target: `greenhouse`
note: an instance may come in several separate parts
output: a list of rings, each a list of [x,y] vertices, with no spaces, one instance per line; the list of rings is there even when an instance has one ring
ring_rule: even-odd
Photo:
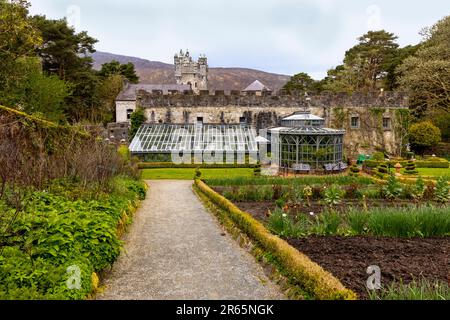
[[[275,128],[269,130],[277,145],[272,145],[272,150],[277,156],[280,169],[288,171],[293,171],[308,172],[315,171],[338,172],[345,170],[348,166],[343,161],[343,148],[345,131],[327,128],[324,127],[325,122],[323,118],[311,115],[309,111],[302,111],[283,119],[282,122],[283,127]]]
[[[200,163],[204,162],[223,163],[241,163],[247,159],[257,159],[258,147],[256,140],[256,132],[251,127],[244,125],[214,125],[192,124],[177,125],[175,124],[144,124],[137,132],[130,146],[131,155],[137,156],[148,162],[172,162],[175,154],[176,158],[183,157],[183,163]]]

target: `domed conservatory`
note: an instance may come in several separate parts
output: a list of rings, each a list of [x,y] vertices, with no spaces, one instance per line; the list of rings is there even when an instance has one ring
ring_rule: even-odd
[[[281,123],[281,127],[270,129],[271,136],[275,138],[276,144],[272,146],[272,151],[278,160],[278,165],[281,172],[341,172],[348,168],[347,164],[343,162],[343,150],[345,130],[338,130],[325,127],[325,119],[312,114],[308,108],[282,119]]]

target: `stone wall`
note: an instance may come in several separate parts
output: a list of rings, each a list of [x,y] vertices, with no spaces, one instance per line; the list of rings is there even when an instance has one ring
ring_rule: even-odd
[[[347,130],[345,141],[346,154],[353,156],[362,153],[371,153],[377,150],[383,150],[391,154],[398,154],[403,144],[397,110],[407,110],[408,100],[404,95],[396,93],[388,93],[368,95],[358,94],[353,95],[339,94],[328,94],[312,97],[308,101],[302,96],[278,96],[249,94],[245,95],[238,93],[226,94],[222,91],[212,93],[203,91],[200,95],[184,94],[173,94],[169,95],[153,94],[141,91],[138,95],[136,105],[144,108],[149,123],[196,123],[201,117],[204,123],[223,124],[234,124],[244,122],[259,130],[280,125],[281,119],[308,106],[312,113],[325,119],[327,127]],[[132,108],[132,102],[121,102],[118,106],[118,112]],[[359,117],[359,127],[351,127],[351,117]],[[388,119],[389,127],[383,129],[383,118]],[[118,120],[125,117],[118,114]]]

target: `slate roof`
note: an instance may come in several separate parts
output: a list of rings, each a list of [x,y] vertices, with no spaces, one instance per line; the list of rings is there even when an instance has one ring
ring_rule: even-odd
[[[246,88],[242,91],[246,92],[251,91],[253,92],[258,91],[273,91],[268,87],[266,86],[258,80],[256,80]]]
[[[167,94],[171,91],[177,91],[182,92],[191,90],[191,86],[189,85],[170,84],[166,85],[162,85],[140,84],[130,84],[123,89],[116,99],[116,101],[135,101],[137,98],[137,92],[140,90],[144,90],[150,93],[154,90],[159,90],[163,92],[163,94]]]

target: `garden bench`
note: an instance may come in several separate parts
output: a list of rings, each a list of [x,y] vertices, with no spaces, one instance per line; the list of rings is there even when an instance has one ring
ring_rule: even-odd
[[[309,173],[311,170],[311,166],[307,164],[294,164],[293,163],[292,168],[295,172]]]
[[[340,162],[336,164],[327,164],[323,167],[325,167],[325,171],[330,172],[340,172],[345,170],[349,167],[348,166],[347,164],[343,162]]]

